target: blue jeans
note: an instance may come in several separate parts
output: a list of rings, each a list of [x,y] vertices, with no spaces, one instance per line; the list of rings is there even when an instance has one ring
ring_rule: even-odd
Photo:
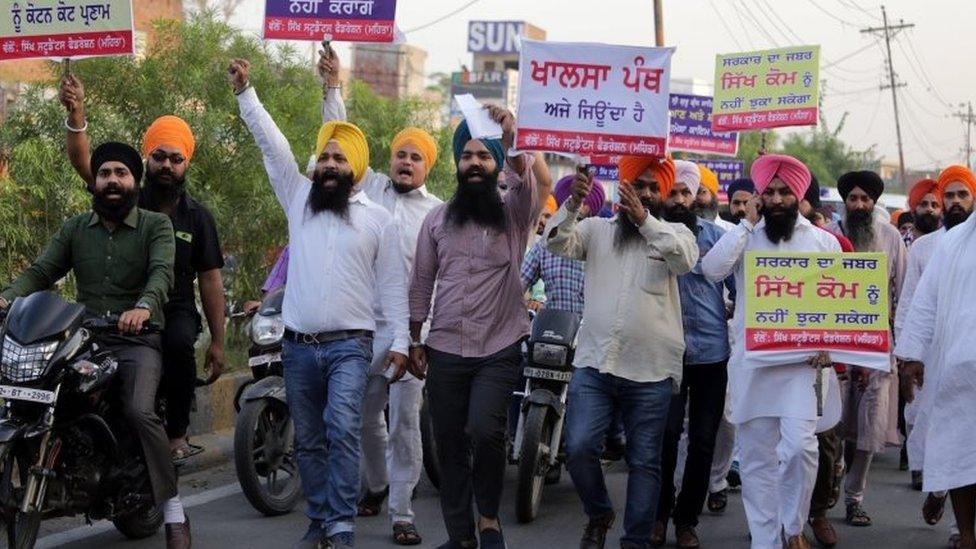
[[[600,372],[593,368],[577,368],[570,383],[566,424],[566,437],[567,467],[588,516],[592,519],[610,514],[613,509],[606,486],[600,460],[604,438],[617,410],[621,413],[627,442],[626,459],[629,469],[623,541],[643,546],[648,545],[656,515],[661,483],[661,460],[664,435],[673,387],[672,381],[668,379],[658,382],[636,382]]]
[[[308,504],[306,515],[329,536],[353,531],[360,488],[361,431],[362,419],[361,411],[372,353],[372,338],[364,336],[315,345],[306,345],[285,341],[283,352],[284,378],[289,409],[295,428],[295,449],[303,490]]]

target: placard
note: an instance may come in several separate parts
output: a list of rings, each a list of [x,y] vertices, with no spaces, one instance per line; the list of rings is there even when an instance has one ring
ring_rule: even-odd
[[[396,6],[396,0],[266,0],[263,33],[264,39],[276,39],[322,41],[325,36],[330,40],[356,42],[394,42],[394,26]]]
[[[33,58],[61,59],[100,56],[130,55],[134,53],[133,21],[131,0],[16,0],[5,3],[0,15],[0,61]]]

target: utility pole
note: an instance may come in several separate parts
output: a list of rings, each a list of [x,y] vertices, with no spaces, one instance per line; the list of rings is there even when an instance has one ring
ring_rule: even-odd
[[[657,47],[664,47],[664,33],[663,10],[663,0],[653,0],[654,12],[655,36],[655,43]]]
[[[882,4],[881,9],[883,17],[883,27],[878,27],[862,29],[861,33],[883,34],[886,45],[886,59],[889,75],[889,84],[881,86],[881,89],[891,88],[892,92],[897,141],[899,154],[899,167],[902,190],[907,190],[903,149],[897,98],[897,88],[906,86],[906,84],[897,82],[893,65],[890,43],[892,38],[898,31],[914,27],[914,24],[906,24],[902,21],[897,25],[889,25],[885,9]]]
[[[968,102],[968,112],[965,113],[961,112],[952,114],[953,116],[961,119],[966,125],[966,142],[964,147],[965,151],[966,162],[967,168],[972,169],[972,134],[973,126],[976,125],[976,117],[974,115],[972,102]],[[960,108],[964,105],[960,104]]]

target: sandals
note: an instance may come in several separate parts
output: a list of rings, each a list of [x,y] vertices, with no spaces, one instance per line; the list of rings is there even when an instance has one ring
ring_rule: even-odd
[[[413,523],[403,522],[395,522],[393,525],[393,540],[396,545],[407,546],[418,545],[422,543],[422,539],[416,527]]]
[[[872,522],[870,517],[859,503],[852,503],[847,505],[846,514],[846,521],[849,525],[857,527],[864,527],[871,526]]]
[[[187,441],[187,442],[171,451],[171,457],[173,462],[178,465],[182,464],[190,458],[203,452],[205,449],[201,446],[192,444]]]
[[[357,516],[362,517],[374,517],[380,514],[384,502],[389,492],[389,486],[380,492],[373,492],[367,491],[358,504]]]
[[[727,490],[721,490],[721,491],[709,494],[707,500],[707,507],[710,512],[715,513],[720,513],[724,512],[727,506]]]

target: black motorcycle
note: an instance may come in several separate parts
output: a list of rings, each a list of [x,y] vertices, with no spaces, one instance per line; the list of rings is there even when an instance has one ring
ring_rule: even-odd
[[[114,399],[107,398],[118,368],[118,360],[98,343],[99,336],[118,334],[118,317],[93,318],[86,316],[84,306],[67,302],[53,292],[40,292],[14,301],[7,315],[0,310],[2,345],[0,352],[0,464],[0,515],[6,530],[8,548],[27,549],[34,547],[42,519],[83,515],[89,520],[109,519],[124,536],[137,540],[156,534],[164,518],[155,504],[140,444],[126,425]],[[151,326],[146,332],[159,331]]]
[[[276,516],[290,513],[301,497],[300,477],[294,450],[294,428],[287,405],[282,365],[282,344],[284,328],[281,312],[284,295],[284,287],[266,295],[250,323],[251,346],[249,350],[249,364],[253,378],[239,388],[235,403],[238,413],[235,429],[234,450],[236,472],[244,494],[255,509],[268,516]]]

